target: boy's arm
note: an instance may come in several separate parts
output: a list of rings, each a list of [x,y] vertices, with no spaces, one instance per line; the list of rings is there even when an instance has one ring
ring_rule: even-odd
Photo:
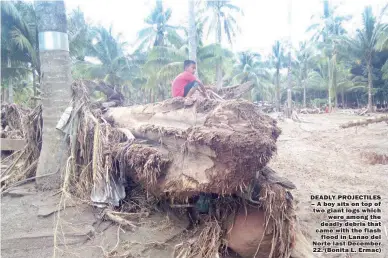
[[[209,98],[206,92],[206,90],[203,84],[201,83],[203,82],[197,81],[199,84],[199,89],[200,93],[204,96],[202,97]]]
[[[193,79],[197,82],[199,86],[198,89],[202,96],[206,98],[209,98],[206,92],[206,90],[203,84],[195,75],[190,75],[192,76],[191,80]]]

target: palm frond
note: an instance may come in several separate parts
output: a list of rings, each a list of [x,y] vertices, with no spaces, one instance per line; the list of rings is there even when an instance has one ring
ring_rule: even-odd
[[[18,47],[22,50],[26,50],[31,57],[33,64],[36,64],[37,62],[36,51],[32,45],[29,39],[24,35],[22,33],[18,28],[14,28],[11,32],[12,39],[14,43]]]

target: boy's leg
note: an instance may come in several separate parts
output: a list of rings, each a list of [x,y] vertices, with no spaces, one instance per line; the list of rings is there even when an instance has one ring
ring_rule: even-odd
[[[199,86],[197,82],[195,81],[189,83],[185,86],[184,91],[184,97],[191,97],[195,92],[196,91],[197,91]]]

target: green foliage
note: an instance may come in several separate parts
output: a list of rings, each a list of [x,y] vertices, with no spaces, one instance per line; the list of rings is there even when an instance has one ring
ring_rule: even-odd
[[[261,59],[260,54],[249,51],[237,53],[236,62],[233,71],[234,76],[232,81],[239,84],[244,83],[250,81],[254,83],[254,88],[252,91],[252,96],[256,101],[261,100],[268,100],[272,99],[273,95],[273,91],[272,76],[270,72],[266,69],[265,64]]]
[[[216,0],[214,1],[206,1],[205,5],[206,9],[210,11],[204,21],[208,28],[207,37],[210,33],[214,33],[216,36],[216,43],[221,44],[222,40],[222,34],[224,33],[228,42],[232,44],[233,39],[237,34],[240,30],[237,22],[234,16],[237,12],[242,14],[242,10],[238,6],[234,5],[228,0]]]
[[[20,1],[16,2],[2,2],[1,7],[1,68],[2,76],[1,83],[4,88],[12,88],[15,94],[15,101],[21,101],[18,94],[24,92],[23,94],[28,96],[28,91],[24,91],[23,88],[28,84],[32,84],[32,74],[40,74],[40,68],[38,52],[37,31],[35,14],[32,4]]]
[[[84,61],[85,56],[88,55],[87,50],[92,44],[92,36],[91,29],[90,25],[86,23],[83,12],[78,8],[71,11],[67,18],[68,24],[68,30],[69,46],[70,54],[73,59]]]
[[[185,30],[185,28],[178,26],[173,26],[168,24],[172,14],[172,10],[168,7],[165,11],[162,1],[156,1],[156,6],[152,9],[150,14],[146,17],[144,21],[148,26],[138,32],[138,44],[139,42],[138,50],[149,50],[155,46],[166,46],[181,47],[183,43],[183,40],[177,31],[179,30]]]
[[[385,7],[379,16],[374,16],[370,7],[366,7],[363,13],[358,16],[364,22],[354,35],[348,35],[343,25],[354,17],[337,14],[338,6],[331,6],[328,0],[324,0],[321,15],[313,17],[307,33],[313,33],[312,40],[301,43],[298,48],[292,50],[292,88],[294,101],[303,103],[303,91],[306,90],[306,102],[319,106],[328,103],[329,91],[331,97],[330,102],[337,103],[342,97],[351,103],[355,102],[365,104],[368,94],[368,73],[370,70],[373,86],[370,90],[376,102],[388,101],[388,26],[382,18],[388,7]],[[122,40],[120,34],[113,33],[112,29],[87,23],[81,9],[72,10],[68,16],[68,34],[73,78],[98,79],[120,87],[126,97],[138,103],[160,100],[171,97],[171,82],[183,69],[183,61],[188,58],[188,41],[187,28],[171,24],[174,8],[165,8],[162,1],[155,1],[155,5],[144,19],[145,27],[138,32],[136,49],[132,54],[127,52],[127,43]],[[253,51],[233,53],[220,44],[226,41],[231,45],[240,30],[237,21],[238,15],[243,14],[241,9],[230,1],[216,1],[196,1],[197,60],[198,76],[206,84],[214,84],[216,80],[216,67],[221,67],[222,81],[228,85],[253,81],[252,100],[259,101],[275,101],[275,92],[280,92],[279,101],[284,99],[286,95],[287,76],[285,70],[289,64],[285,41],[277,40],[273,43],[271,55],[267,58]],[[35,14],[32,4],[28,2],[6,2],[1,3],[2,70],[2,87],[7,88],[11,80],[15,93],[15,101],[27,103],[33,91],[32,74],[39,76],[40,70]],[[204,39],[211,34],[215,36],[215,44],[205,44]]]
[[[120,35],[114,36],[112,33],[112,27],[108,29],[100,26],[91,28],[89,32],[91,36],[91,44],[88,44],[86,49],[82,51],[88,54],[88,56],[96,58],[99,62],[93,63],[86,61],[79,61],[75,62],[72,70],[74,78],[95,79],[103,80],[113,85],[120,85],[129,80],[128,75],[129,66],[128,61],[124,54],[124,47],[128,44],[125,42],[121,42]]]

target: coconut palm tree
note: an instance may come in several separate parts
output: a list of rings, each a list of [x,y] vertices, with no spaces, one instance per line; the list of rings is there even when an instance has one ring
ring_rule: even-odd
[[[36,80],[40,73],[40,68],[38,51],[37,32],[35,13],[32,4],[23,2],[19,2],[15,3],[11,2],[4,2],[1,4],[2,30],[1,36],[2,70],[2,84],[8,84],[10,102],[13,102],[13,85],[12,81],[17,84],[22,81],[28,80],[28,76],[32,74],[34,93],[36,93]]]
[[[79,60],[83,61],[87,53],[87,49],[91,47],[92,42],[91,27],[86,22],[84,17],[84,13],[78,8],[71,11],[67,18],[68,24],[68,31],[69,43],[70,55],[73,60]]]
[[[271,94],[270,93],[269,83],[271,77],[264,64],[259,53],[255,53],[250,51],[245,51],[237,54],[236,62],[234,66],[234,75],[233,80],[238,83],[244,83],[250,81],[254,82],[254,95],[257,96],[268,99]]]
[[[306,92],[308,79],[308,75],[311,69],[313,58],[315,57],[312,46],[308,45],[307,44],[306,42],[302,42],[299,44],[299,48],[296,55],[296,59],[294,63],[294,67],[293,72],[294,75],[297,79],[298,84],[302,87],[303,91],[303,107],[306,107]]]
[[[65,7],[63,1],[35,1],[35,7],[38,30],[42,37],[42,41],[39,42],[40,48],[40,56],[41,70],[43,74],[41,90],[42,90],[43,118],[43,125],[42,148],[40,154],[37,170],[37,186],[42,189],[49,188],[56,188],[60,186],[62,170],[66,163],[66,155],[67,143],[64,139],[63,133],[56,129],[56,125],[62,114],[68,106],[71,98],[71,92],[70,87],[72,79],[71,78],[70,60],[68,46],[66,48],[67,26]],[[61,45],[46,45],[45,37],[53,34],[63,40]]]
[[[272,47],[272,52],[270,58],[270,62],[271,66],[275,69],[275,81],[276,89],[275,93],[276,97],[276,108],[279,113],[280,110],[280,103],[281,99],[280,90],[280,69],[281,69],[287,66],[286,59],[284,52],[284,50],[283,43],[278,40],[277,40]]]
[[[108,29],[100,26],[99,27],[95,27],[90,30],[90,39],[93,43],[89,44],[85,51],[87,56],[96,58],[98,61],[94,63],[83,61],[76,62],[73,67],[73,74],[75,78],[98,79],[103,80],[112,85],[120,85],[128,79],[128,73],[129,67],[124,53],[124,49],[127,44],[126,42],[121,41],[121,35],[113,36],[112,27]]]
[[[155,46],[175,46],[179,47],[182,45],[183,41],[177,32],[178,29],[184,29],[183,27],[177,26],[173,26],[168,24],[172,14],[172,10],[170,8],[164,9],[162,1],[156,1],[156,6],[152,10],[150,14],[144,20],[147,25],[148,26],[138,32],[138,40],[139,44],[138,49],[142,50],[145,49],[150,49]]]
[[[337,14],[337,6],[330,6],[328,0],[323,0],[323,15],[319,18],[318,22],[313,23],[306,31],[315,31],[312,41],[316,42],[318,48],[321,49],[322,54],[329,58],[331,63],[330,67],[331,71],[329,74],[331,77],[329,81],[330,85],[328,85],[328,92],[330,93],[332,87],[336,93],[337,90],[336,76],[337,70],[337,63],[341,61],[342,57],[340,56],[341,52],[339,49],[341,45],[341,36],[347,33],[343,26],[343,23],[350,20],[352,16],[342,16]],[[331,98],[329,95],[329,108],[331,109],[332,105]],[[337,103],[337,98],[335,93],[335,103]]]
[[[195,15],[195,1],[193,0],[188,0],[188,27],[189,25],[188,31],[188,35],[189,55],[189,59],[196,61],[197,59],[197,33]]]
[[[382,13],[381,13],[380,17],[376,22],[376,18],[373,14],[371,6],[366,6],[362,14],[363,24],[362,28],[357,30],[356,37],[347,41],[354,52],[353,53],[358,56],[362,56],[364,62],[366,67],[367,72],[368,84],[368,111],[371,112],[373,104],[372,101],[373,77],[374,77],[373,70],[373,65],[372,60],[375,55],[377,49],[379,51],[379,43],[388,41],[388,24],[381,23],[381,18],[387,8],[384,8]]]
[[[206,1],[206,9],[210,11],[208,15],[205,19],[208,24],[208,35],[213,32],[216,36],[216,44],[222,45],[222,38],[223,32],[226,36],[227,41],[231,44],[239,29],[238,25],[234,16],[236,12],[238,13],[242,13],[241,9],[237,6],[232,4],[230,0],[216,0],[212,1]],[[216,63],[216,74],[217,88],[221,88],[223,75],[222,74],[222,59]]]
[[[327,85],[329,85],[330,77],[329,72],[330,74],[330,60],[327,58],[317,58],[315,62],[315,65],[313,70],[308,73],[307,77],[306,84],[316,91],[323,91],[327,90]],[[329,93],[330,95],[331,97],[331,93]]]

